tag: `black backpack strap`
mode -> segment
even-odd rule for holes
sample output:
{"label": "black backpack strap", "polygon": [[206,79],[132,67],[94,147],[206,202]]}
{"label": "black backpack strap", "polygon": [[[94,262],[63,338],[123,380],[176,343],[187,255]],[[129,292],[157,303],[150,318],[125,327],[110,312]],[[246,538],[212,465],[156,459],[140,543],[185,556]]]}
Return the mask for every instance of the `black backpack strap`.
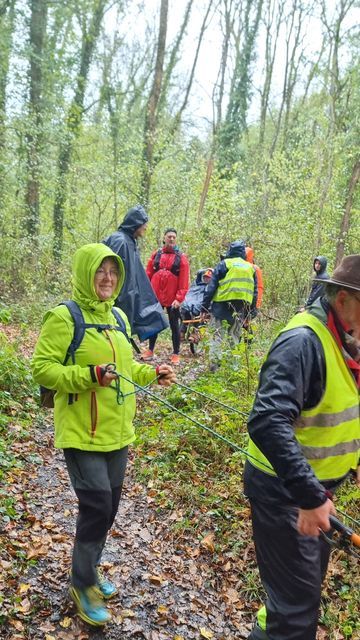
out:
{"label": "black backpack strap", "polygon": [[128,341],[130,343],[130,339],[127,333],[126,328],[125,322],[123,318],[116,308],[112,307],[112,314],[113,314],[120,329],[125,336]]}
{"label": "black backpack strap", "polygon": [[137,353],[141,353],[140,349],[136,343],[131,336],[129,338],[126,328],[125,322],[121,315],[116,308],[112,307],[112,312],[119,326],[119,328],[123,333],[128,341],[132,346]]}
{"label": "black backpack strap", "polygon": [[59,304],[65,305],[68,309],[73,321],[74,325],[74,331],[72,340],[68,348],[66,356],[64,362],[65,365],[70,356],[74,365],[75,361],[75,353],[82,341],[84,337],[85,332],[85,328],[84,318],[81,310],[79,306],[75,301],[71,300],[67,300]]}
{"label": "black backpack strap", "polygon": [[162,249],[158,249],[154,258],[153,265],[153,269],[155,272],[159,270],[160,268],[160,261],[162,253]]}
{"label": "black backpack strap", "polygon": [[[174,261],[170,269],[169,269],[174,275],[179,276],[180,270],[181,258],[182,252],[178,250],[175,251],[175,256]],[[153,269],[156,273],[160,268],[160,261],[162,253],[162,249],[159,249],[156,253],[153,263]]]}
{"label": "black backpack strap", "polygon": [[175,252],[175,256],[174,261],[172,265],[170,270],[175,276],[179,276],[180,272],[181,257],[182,253],[178,250],[176,251]]}

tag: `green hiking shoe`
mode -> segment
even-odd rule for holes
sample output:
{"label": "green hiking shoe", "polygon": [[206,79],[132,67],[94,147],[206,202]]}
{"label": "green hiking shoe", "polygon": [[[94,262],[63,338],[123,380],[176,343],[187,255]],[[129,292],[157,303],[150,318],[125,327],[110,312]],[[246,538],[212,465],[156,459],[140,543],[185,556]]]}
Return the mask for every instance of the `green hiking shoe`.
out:
{"label": "green hiking shoe", "polygon": [[105,607],[98,588],[94,586],[82,590],[70,585],[69,593],[76,606],[79,617],[89,624],[95,626],[103,626],[111,620],[111,615]]}
{"label": "green hiking shoe", "polygon": [[102,571],[98,566],[96,570],[97,576],[97,586],[103,598],[107,600],[110,599],[118,593],[118,589],[114,584],[107,580]]}

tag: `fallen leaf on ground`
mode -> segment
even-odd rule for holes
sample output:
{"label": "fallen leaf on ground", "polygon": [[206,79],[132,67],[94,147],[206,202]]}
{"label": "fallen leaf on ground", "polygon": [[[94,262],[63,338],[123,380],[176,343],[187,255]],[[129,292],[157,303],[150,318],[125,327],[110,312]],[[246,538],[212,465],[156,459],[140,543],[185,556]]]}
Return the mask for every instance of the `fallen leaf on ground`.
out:
{"label": "fallen leaf on ground", "polygon": [[122,610],[120,615],[121,615],[122,618],[132,618],[136,616],[135,612],[129,609],[125,609],[123,610]]}
{"label": "fallen leaf on ground", "polygon": [[65,617],[64,619],[59,622],[61,623],[59,623],[61,627],[66,628],[66,629],[70,627],[72,623],[72,619],[68,617]]}
{"label": "fallen leaf on ground", "polygon": [[169,610],[165,605],[160,605],[157,609],[158,614],[165,616],[168,614]]}
{"label": "fallen leaf on ground", "polygon": [[206,537],[201,540],[201,546],[207,549],[210,553],[214,553],[215,549],[214,542],[214,533],[209,533]]}

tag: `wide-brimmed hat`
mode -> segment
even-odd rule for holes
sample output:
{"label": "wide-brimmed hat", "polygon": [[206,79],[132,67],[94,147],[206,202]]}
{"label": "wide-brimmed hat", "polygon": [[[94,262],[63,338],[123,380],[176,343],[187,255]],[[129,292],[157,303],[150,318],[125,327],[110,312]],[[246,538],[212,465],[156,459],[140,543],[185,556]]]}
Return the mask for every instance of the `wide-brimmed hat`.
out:
{"label": "wide-brimmed hat", "polygon": [[323,281],[326,284],[334,284],[346,288],[348,288],[360,291],[360,254],[355,254],[344,257],[340,264],[334,271],[331,277]]}

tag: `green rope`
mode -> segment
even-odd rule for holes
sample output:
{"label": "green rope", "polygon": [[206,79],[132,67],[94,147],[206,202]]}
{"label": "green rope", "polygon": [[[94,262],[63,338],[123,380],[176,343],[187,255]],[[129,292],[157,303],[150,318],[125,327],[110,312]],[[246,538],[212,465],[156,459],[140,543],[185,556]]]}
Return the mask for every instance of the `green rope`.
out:
{"label": "green rope", "polygon": [[173,383],[180,387],[192,392],[205,398],[208,399],[214,403],[218,404],[223,407],[227,409],[245,417],[248,417],[249,413],[244,412],[228,405],[206,394],[181,383],[177,382]]}
{"label": "green rope", "polygon": [[[141,391],[145,390],[159,378],[157,376],[152,380],[145,386],[130,392],[124,394],[121,390],[120,383],[120,377],[124,377],[119,374],[115,369],[110,370],[118,376],[114,381],[114,386],[110,383],[109,388],[113,389],[116,393],[116,399],[118,405],[122,405],[126,397],[133,395],[135,395]],[[131,381],[134,386],[136,384]]]}
{"label": "green rope", "polygon": [[156,394],[150,391],[145,387],[138,385],[134,382],[126,377],[122,374],[118,373],[118,376],[131,383],[140,390],[177,413],[197,426],[204,430],[205,430],[218,439],[222,441],[235,451],[242,453],[248,458],[252,459],[266,468],[272,470],[271,466],[259,460],[250,454],[244,449],[210,428],[175,407],[167,401],[162,399]]}
{"label": "green rope", "polygon": [[[117,385],[114,387],[110,386],[120,394],[123,402],[124,398],[139,392],[143,392],[177,413],[197,426],[206,431],[216,438],[227,444],[232,449],[245,455],[248,459],[252,459],[266,468],[272,470],[271,466],[259,460],[250,454],[244,449],[210,428],[175,407],[170,403],[149,390],[148,387],[156,381],[161,375],[156,377],[145,386],[139,385],[118,372],[114,371],[117,375],[116,383],[118,383],[119,392],[117,390]],[[120,393],[120,378],[122,378],[126,381],[131,383],[135,388],[135,390],[126,394]],[[243,415],[248,415],[220,402],[185,385],[178,383],[174,383],[179,386],[183,386],[187,389],[204,396],[212,401],[222,405]],[[337,508],[338,512],[358,526],[360,526],[360,522],[344,512]]]}

